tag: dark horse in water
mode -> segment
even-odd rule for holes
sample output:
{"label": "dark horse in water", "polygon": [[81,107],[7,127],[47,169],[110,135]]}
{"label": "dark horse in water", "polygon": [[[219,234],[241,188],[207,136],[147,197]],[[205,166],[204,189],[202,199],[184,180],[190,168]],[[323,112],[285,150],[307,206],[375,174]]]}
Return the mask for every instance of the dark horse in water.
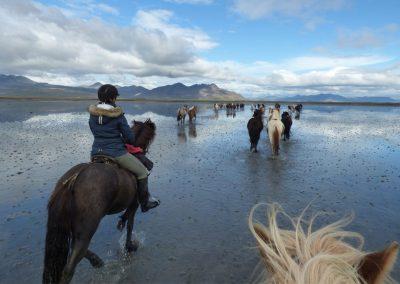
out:
{"label": "dark horse in water", "polygon": [[254,112],[253,116],[248,122],[247,127],[250,139],[251,146],[250,147],[250,151],[254,150],[254,152],[257,152],[257,147],[260,136],[260,134],[263,128],[263,112],[257,109]]}
{"label": "dark horse in water", "polygon": [[284,138],[284,141],[286,141],[286,139],[290,140],[290,132],[292,124],[292,119],[290,115],[287,111],[286,111],[282,113],[282,117],[281,120],[285,127],[284,130],[283,134]]}
{"label": "dark horse in water", "polygon": [[[110,159],[107,163],[83,163],[75,166],[66,172],[58,181],[48,203],[48,216],[43,277],[43,283],[69,283],[73,276],[76,265],[84,258],[88,259],[93,267],[101,267],[104,263],[97,255],[88,249],[91,240],[96,231],[101,219],[107,215],[115,214],[125,210],[118,223],[117,228],[122,231],[127,221],[127,234],[125,248],[128,252],[136,251],[138,244],[130,239],[133,228],[134,217],[138,207],[137,182],[133,175],[128,171],[120,167]],[[132,129],[136,138],[135,145],[142,148],[146,152],[155,135],[156,125],[149,119],[143,123],[134,121]]]}

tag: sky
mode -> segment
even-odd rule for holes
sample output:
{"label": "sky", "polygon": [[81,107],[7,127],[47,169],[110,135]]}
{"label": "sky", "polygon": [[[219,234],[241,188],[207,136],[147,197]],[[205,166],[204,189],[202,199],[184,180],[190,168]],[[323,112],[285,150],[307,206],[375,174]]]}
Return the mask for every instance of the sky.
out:
{"label": "sky", "polygon": [[326,93],[333,93],[349,97],[356,96],[389,96],[400,100],[400,0],[285,0],[109,0],[0,0],[0,73],[22,75],[37,81],[66,85],[88,85],[97,81],[121,85],[139,85],[149,88],[180,82],[188,85],[200,83],[215,83],[219,86],[239,93],[249,98],[259,98]]}

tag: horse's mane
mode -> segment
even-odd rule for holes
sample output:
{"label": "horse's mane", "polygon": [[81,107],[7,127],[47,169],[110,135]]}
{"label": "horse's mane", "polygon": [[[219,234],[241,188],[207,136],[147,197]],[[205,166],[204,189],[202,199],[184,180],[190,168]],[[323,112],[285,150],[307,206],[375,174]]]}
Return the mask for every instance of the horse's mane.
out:
{"label": "horse's mane", "polygon": [[280,111],[277,109],[272,109],[271,114],[270,112],[269,120],[274,119],[275,119],[279,120],[280,118]]}
{"label": "horse's mane", "polygon": [[154,139],[156,132],[156,125],[149,119],[148,118],[145,122],[133,121],[133,125],[131,128],[135,135],[135,141],[134,145],[138,147],[141,147],[146,153],[149,146],[152,142]]}
{"label": "horse's mane", "polygon": [[[269,204],[267,214],[267,227],[261,223],[253,220],[254,211],[260,204],[252,208],[248,222],[250,229],[257,242],[264,264],[264,272],[259,281],[265,283],[281,283],[292,284],[296,283],[305,284],[324,283],[328,284],[337,283],[364,283],[358,273],[358,269],[365,254],[362,250],[364,240],[360,234],[342,229],[350,223],[353,217],[352,215],[313,231],[313,223],[320,214],[315,214],[308,222],[303,219],[304,212],[297,218],[293,218],[286,214],[278,204]],[[278,227],[278,214],[289,220],[292,228],[288,231]],[[354,246],[344,240],[358,240],[358,246]]]}

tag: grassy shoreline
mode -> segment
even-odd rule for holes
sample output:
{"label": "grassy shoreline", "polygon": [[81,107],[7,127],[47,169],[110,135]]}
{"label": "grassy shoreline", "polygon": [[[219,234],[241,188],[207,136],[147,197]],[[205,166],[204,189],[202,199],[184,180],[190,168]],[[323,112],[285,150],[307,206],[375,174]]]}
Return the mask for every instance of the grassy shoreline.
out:
{"label": "grassy shoreline", "polygon": [[[197,99],[199,100],[187,99],[189,100],[181,99],[135,99],[119,98],[119,101],[133,102],[146,103],[152,103],[156,102],[163,103],[186,103],[190,102],[195,103],[216,103],[233,102],[237,102],[249,104],[259,103],[270,104],[278,103],[285,104],[295,104],[300,103],[308,105],[334,105],[341,106],[339,105],[347,106],[345,105],[354,106],[387,106],[400,107],[400,102],[384,102],[380,103],[376,102],[329,102],[307,101],[303,102],[295,101],[269,100],[235,100],[237,101],[229,100],[205,100]],[[20,97],[0,96],[0,101],[4,100],[25,101],[97,101],[97,98],[79,97],[70,97],[72,98],[62,97],[57,98],[51,97]]]}

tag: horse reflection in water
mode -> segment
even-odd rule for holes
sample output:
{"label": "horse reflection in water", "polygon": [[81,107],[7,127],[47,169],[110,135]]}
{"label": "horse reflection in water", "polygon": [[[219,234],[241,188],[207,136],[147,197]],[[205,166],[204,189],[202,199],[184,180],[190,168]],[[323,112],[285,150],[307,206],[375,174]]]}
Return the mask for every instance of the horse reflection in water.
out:
{"label": "horse reflection in water", "polygon": [[181,143],[186,143],[188,139],[187,137],[189,134],[189,137],[194,138],[196,138],[198,134],[197,131],[196,124],[194,123],[189,123],[188,130],[188,134],[187,136],[186,127],[183,125],[181,125],[177,126],[177,133],[178,141]]}
{"label": "horse reflection in water", "polygon": [[178,125],[177,128],[177,133],[178,141],[181,143],[186,143],[187,141],[187,137],[185,129],[185,126],[183,125]]}
{"label": "horse reflection in water", "polygon": [[[263,283],[290,284],[337,284],[341,283],[358,284],[374,284],[393,283],[389,275],[397,256],[399,246],[395,241],[385,249],[378,252],[366,253],[363,249],[364,238],[358,233],[342,229],[351,222],[353,217],[349,216],[340,220],[315,230],[314,226],[315,220],[321,213],[316,214],[309,220],[303,220],[304,212],[297,218],[292,218],[277,204],[270,204],[267,211],[267,226],[253,220],[254,211],[259,205],[254,206],[249,214],[248,224],[251,232],[255,238],[261,255],[263,271],[257,282]],[[278,216],[288,220],[289,228],[285,230],[278,225]]]}
{"label": "horse reflection in water", "polygon": [[197,136],[196,124],[192,123],[190,124],[189,125],[189,137],[196,138]]}

